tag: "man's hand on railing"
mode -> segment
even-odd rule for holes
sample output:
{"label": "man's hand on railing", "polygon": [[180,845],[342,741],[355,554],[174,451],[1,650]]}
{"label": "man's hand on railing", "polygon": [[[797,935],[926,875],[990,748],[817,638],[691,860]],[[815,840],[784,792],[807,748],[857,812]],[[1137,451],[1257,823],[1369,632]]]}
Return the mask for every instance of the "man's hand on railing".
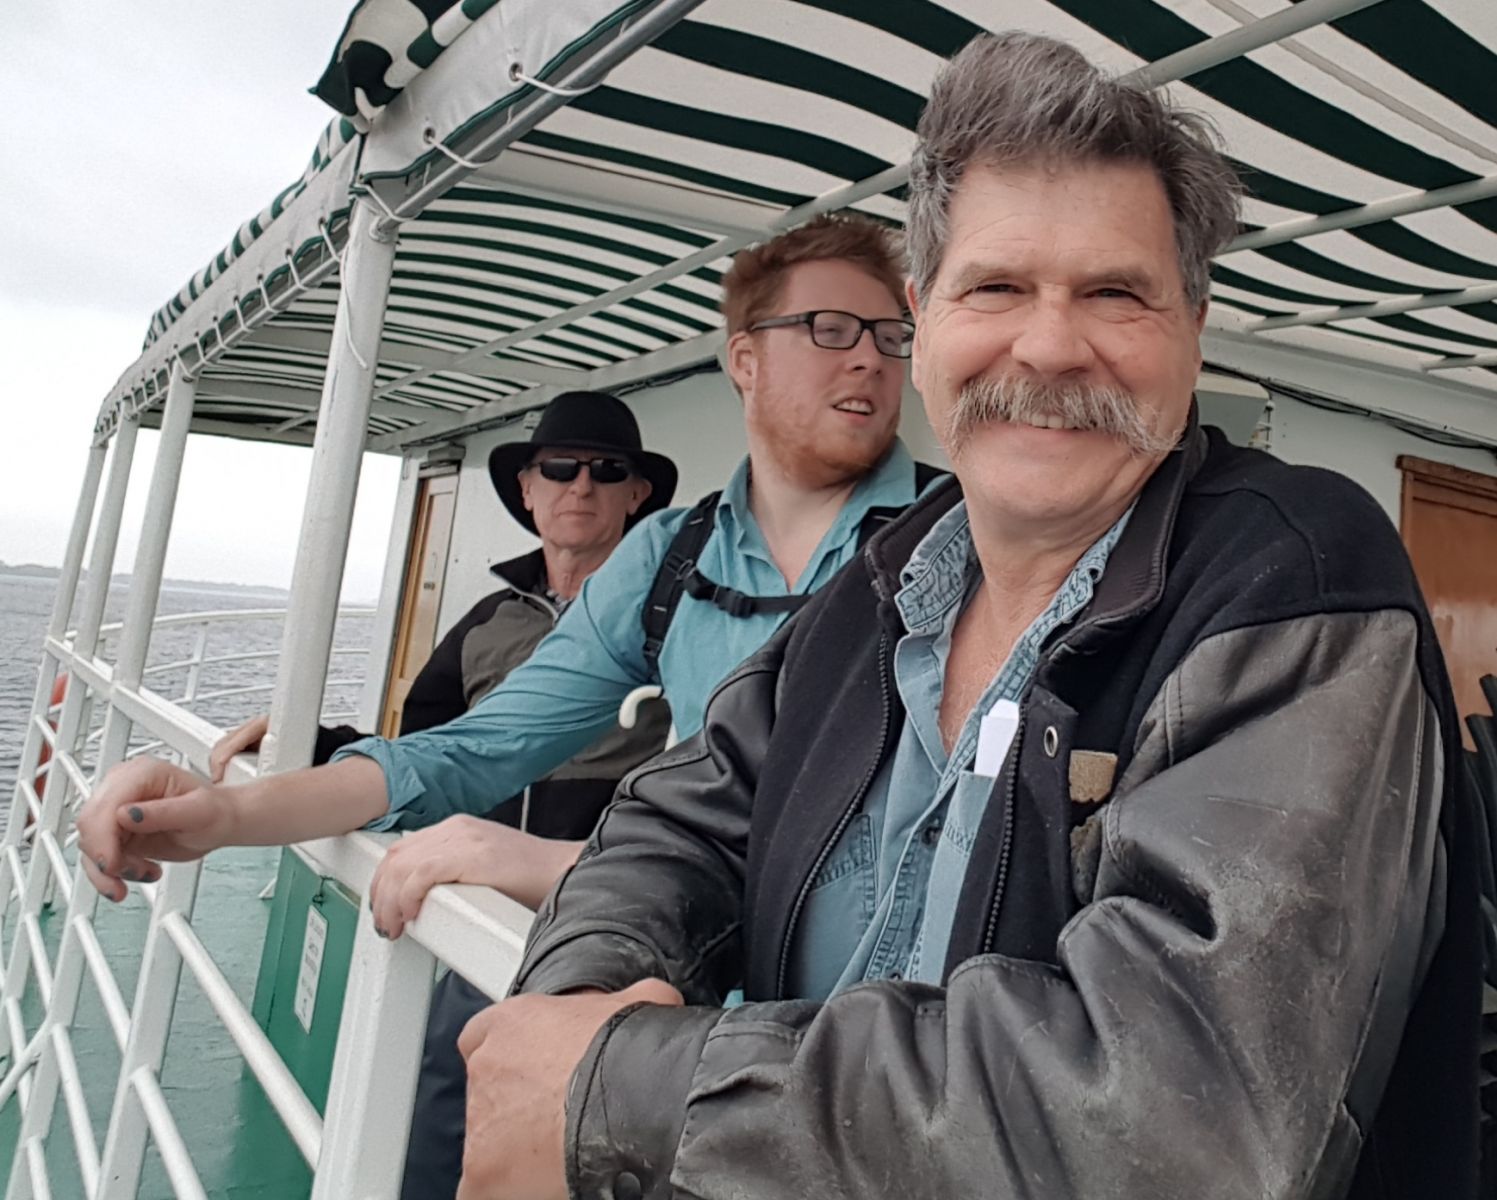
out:
{"label": "man's hand on railing", "polygon": [[237,755],[257,748],[268,731],[269,714],[261,714],[253,717],[226,733],[214,744],[209,754],[210,779],[214,784],[222,781],[230,761]]}
{"label": "man's hand on railing", "polygon": [[[111,769],[84,806],[77,820],[80,852],[89,879],[104,897],[121,902],[127,894],[126,882],[150,882],[160,877],[160,861],[190,861],[232,840],[233,812],[222,787],[206,786],[197,774],[157,758],[140,757]],[[151,807],[153,819],[149,826],[144,823],[146,805]]]}
{"label": "man's hand on railing", "polygon": [[461,814],[401,838],[390,847],[370,882],[370,899],[376,931],[389,938],[399,937],[406,924],[415,919],[430,888],[445,883],[466,883],[493,887],[532,909],[538,907],[562,873],[575,862],[583,842],[540,838],[500,823]]}
{"label": "man's hand on railing", "polygon": [[572,1075],[599,1031],[615,1013],[638,1003],[681,1006],[684,999],[674,987],[658,979],[646,979],[614,994],[521,995],[490,1007],[469,1021],[458,1041],[468,1069],[468,1106],[462,1177],[456,1200],[565,1200],[567,1193],[564,1144],[566,1096]]}

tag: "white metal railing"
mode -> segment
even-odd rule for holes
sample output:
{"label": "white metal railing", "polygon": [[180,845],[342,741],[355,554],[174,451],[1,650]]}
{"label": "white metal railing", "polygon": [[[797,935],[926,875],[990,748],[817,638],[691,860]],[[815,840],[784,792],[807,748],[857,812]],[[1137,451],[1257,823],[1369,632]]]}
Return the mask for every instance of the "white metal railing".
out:
{"label": "white metal railing", "polygon": [[[0,936],[8,917],[14,924],[0,989],[0,1105],[15,1102],[21,1120],[4,1200],[51,1197],[46,1150],[60,1093],[88,1200],[123,1200],[138,1193],[148,1137],[152,1139],[178,1196],[203,1197],[202,1185],[159,1082],[183,966],[195,977],[313,1171],[312,1200],[393,1200],[399,1186],[435,962],[438,956],[494,995],[503,992],[518,964],[531,914],[495,892],[436,888],[408,935],[391,942],[375,935],[367,908],[361,906],[324,1122],[265,1041],[190,925],[202,864],[168,865],[157,884],[139,885],[152,910],[129,1012],[92,926],[100,898],[79,867],[69,868],[61,838],[102,772],[125,758],[136,731],[201,769],[219,728],[145,686],[146,660],[196,393],[195,380],[180,358],[171,368],[119,649],[112,665],[96,654],[142,413],[130,410],[92,446],[45,643],[8,823],[0,847]],[[332,647],[338,596],[371,406],[394,258],[394,230],[368,203],[359,202],[350,217],[329,357],[261,767],[270,771],[309,763]],[[80,990],[87,976],[102,995],[122,1054],[103,1146],[97,1146],[71,1038]],[[362,895],[381,854],[382,839],[352,835],[302,848],[313,867]],[[52,889],[70,883],[66,920],[55,959],[37,934]],[[45,1013],[35,1031],[26,1027],[21,999],[29,982],[45,993]],[[62,671],[70,678],[53,735],[45,719],[53,686]],[[43,744],[51,743],[55,765],[42,798],[32,784]],[[91,532],[88,572],[73,638],[64,637]],[[81,761],[95,706],[104,719],[90,771]],[[28,815],[34,822],[28,861],[22,859]]]}
{"label": "white metal railing", "polygon": [[[407,1130],[435,961],[446,962],[492,995],[503,995],[517,967],[532,913],[491,889],[451,885],[433,890],[406,936],[392,943],[377,937],[365,909],[359,919],[325,1121],[316,1110],[190,924],[203,864],[167,864],[159,883],[137,885],[152,907],[134,999],[128,1007],[92,923],[99,898],[79,867],[68,862],[64,830],[94,784],[70,747],[48,729],[58,773],[41,800],[30,782],[36,766],[23,761],[5,841],[0,846],[0,920],[15,924],[0,999],[0,1050],[6,1053],[0,1103],[20,1106],[20,1132],[5,1200],[49,1196],[44,1151],[58,1097],[63,1100],[79,1172],[89,1197],[133,1196],[149,1135],[178,1196],[205,1195],[159,1082],[181,970],[186,966],[315,1175],[314,1197],[394,1195]],[[124,715],[158,747],[201,769],[221,729],[150,689],[121,683],[109,663],[74,649],[79,638],[50,638],[46,658],[97,704]],[[121,1059],[104,1147],[98,1147],[70,1034],[84,978],[96,988]],[[353,834],[296,848],[312,869],[362,895],[392,835]],[[52,883],[69,885],[64,932],[56,958],[47,955],[39,924]],[[31,980],[47,1011],[38,1028],[27,1029],[18,1000]],[[241,782],[255,773],[243,757],[230,765],[230,779]],[[385,1185],[354,1190],[348,1184],[373,1177]],[[165,619],[189,626],[201,614]]]}
{"label": "white metal railing", "polygon": [[[285,607],[202,611],[158,616],[152,622],[153,633],[192,632],[192,646],[186,656],[144,666],[141,677],[168,681],[177,674],[184,679],[179,693],[167,701],[191,713],[210,701],[218,706],[270,693],[274,683],[254,679],[202,691],[205,668],[211,677],[214,667],[275,662],[278,648],[209,655],[210,638],[217,632],[252,623],[280,625],[287,618]],[[81,755],[64,757],[55,764],[71,778],[75,799],[88,791],[85,769],[90,751],[96,758],[104,727],[90,720],[95,706],[86,698],[82,723],[88,730]],[[321,720],[326,723],[354,719],[357,713],[349,699],[364,683],[361,673],[326,680]],[[29,817],[20,839],[31,844],[40,810],[39,794],[55,761],[50,759],[39,762],[30,777],[34,787],[27,792]],[[36,713],[31,718],[49,755],[55,749],[55,730],[65,704],[60,700],[48,705],[45,717]],[[124,622],[101,625],[96,636],[99,649],[91,665],[96,674],[113,673],[108,664],[110,639],[120,636]],[[124,749],[125,759],[162,750],[164,743],[159,739],[143,740],[137,734]],[[366,606],[343,606],[337,613],[338,623],[372,619],[376,610]],[[334,646],[330,654],[342,659],[368,657],[368,644]],[[43,899],[48,909],[54,904],[57,883],[67,875],[64,871],[55,876]],[[78,630],[69,630],[62,639],[70,647],[77,645]],[[69,830],[63,845],[71,848],[77,835]],[[239,719],[251,715],[241,710]]]}
{"label": "white metal railing", "polygon": [[[244,696],[267,695],[274,689],[274,680],[231,684],[208,691],[202,691],[204,669],[233,664],[272,663],[279,658],[280,648],[208,654],[209,636],[217,629],[255,623],[283,624],[289,611],[284,607],[251,609],[229,609],[156,616],[151,624],[154,632],[194,631],[192,649],[186,656],[148,665],[142,671],[143,678],[167,678],[180,673],[183,677],[182,692],[171,701],[193,712],[196,705]],[[341,606],[336,613],[338,622],[375,617],[374,607]],[[363,682],[362,674],[328,679],[324,687],[341,695],[344,689],[358,688]],[[353,705],[328,709],[325,690],[322,717],[324,721],[352,719],[356,714]],[[335,659],[368,656],[368,645],[333,646],[330,653]],[[98,635],[106,658],[109,639],[119,636],[125,623],[117,622],[101,626]],[[70,631],[68,638],[74,638],[77,631]]]}

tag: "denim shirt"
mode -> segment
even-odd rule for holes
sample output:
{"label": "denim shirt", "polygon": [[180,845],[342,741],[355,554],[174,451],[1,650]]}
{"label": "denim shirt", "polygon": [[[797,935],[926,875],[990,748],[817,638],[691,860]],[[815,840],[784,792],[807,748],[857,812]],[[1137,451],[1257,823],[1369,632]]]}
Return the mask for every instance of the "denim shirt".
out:
{"label": "denim shirt", "polygon": [[[676,507],[647,517],[631,530],[528,659],[466,713],[448,724],[397,739],[366,738],[340,750],[333,761],[355,753],[377,761],[385,774],[389,811],[366,826],[373,830],[427,826],[455,813],[483,813],[567,761],[614,725],[623,699],[635,688],[652,682],[643,653],[642,609],[651,584],[689,510]],[[748,461],[743,460],[721,495],[713,530],[698,559],[699,570],[714,581],[748,594],[772,596],[815,592],[857,553],[860,524],[871,507],[905,507],[916,499],[914,461],[898,441],[882,461],[857,487],[819,544],[794,588],[788,588],[750,511]],[[677,733],[684,738],[700,730],[709,693],[737,664],[759,649],[787,618],[773,613],[737,617],[683,594],[662,648],[658,667]]]}
{"label": "denim shirt", "polygon": [[1087,606],[1132,508],[1082,555],[1045,610],[1026,629],[966,719],[948,757],[938,724],[945,671],[958,618],[982,580],[964,501],[942,517],[920,543],[902,572],[896,603],[906,629],[894,652],[894,676],[907,715],[895,750],[872,783],[861,812],[854,817],[813,882],[792,947],[789,996],[819,1000],[862,980],[904,978],[935,983],[941,980],[950,932],[973,841],[995,781],[972,771],[981,719],[999,699],[1020,701],[1037,666],[1045,639]]}

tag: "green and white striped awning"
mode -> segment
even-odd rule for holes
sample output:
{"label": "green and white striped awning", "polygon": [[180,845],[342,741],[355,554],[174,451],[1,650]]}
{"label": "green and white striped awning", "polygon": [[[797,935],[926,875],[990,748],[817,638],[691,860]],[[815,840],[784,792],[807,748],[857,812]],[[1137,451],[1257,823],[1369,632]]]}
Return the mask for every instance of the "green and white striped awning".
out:
{"label": "green and white striped awning", "polygon": [[942,61],[982,29],[1022,27],[1071,39],[1104,65],[1161,84],[1217,121],[1250,189],[1244,233],[1215,267],[1213,327],[1416,372],[1497,399],[1497,4],[1490,0],[1028,0],[501,0],[496,4],[367,0],[356,11],[320,91],[353,111],[330,128],[308,173],[156,318],[146,352],[108,398],[99,428],[105,434],[123,409],[155,402],[173,356],[199,367],[198,427],[304,441],[312,430],[337,297],[335,262],[355,193],[402,220],[370,444],[391,449],[541,401],[551,386],[610,386],[710,359],[716,349],[718,279],[732,251],[812,207],[848,206],[897,222],[904,216],[903,169],[929,82]]}

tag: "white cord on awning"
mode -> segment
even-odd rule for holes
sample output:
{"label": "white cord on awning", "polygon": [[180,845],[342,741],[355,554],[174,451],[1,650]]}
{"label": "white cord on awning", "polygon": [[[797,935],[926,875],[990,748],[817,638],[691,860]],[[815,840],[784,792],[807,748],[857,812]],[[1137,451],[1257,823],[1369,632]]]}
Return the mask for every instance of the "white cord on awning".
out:
{"label": "white cord on awning", "polygon": [[480,169],[483,165],[464,157],[448,147],[442,142],[436,139],[435,131],[428,127],[425,139],[431,146],[457,165],[475,171]]}
{"label": "white cord on awning", "polygon": [[396,214],[373,187],[366,183],[363,190],[358,194],[363,198],[371,200],[389,222],[396,224],[400,224],[412,219]]}
{"label": "white cord on awning", "polygon": [[295,266],[294,255],[292,251],[288,248],[285,252],[285,258],[290,272],[292,276],[294,285],[297,291],[303,290],[304,285]]}
{"label": "white cord on awning", "polygon": [[585,95],[601,87],[605,80],[601,79],[593,84],[581,87],[569,87],[550,84],[525,72],[521,64],[517,61],[512,63],[509,72],[510,79],[514,82],[527,84],[544,92],[563,98],[573,98]]}
{"label": "white cord on awning", "polygon": [[557,97],[570,99],[587,94],[602,85],[603,79],[585,87],[572,88],[550,84],[526,73],[520,59],[520,48],[510,36],[507,21],[508,11],[502,2],[497,8],[501,40],[511,57],[508,73],[511,82],[524,83]]}
{"label": "white cord on awning", "polygon": [[[368,370],[369,365],[357,348],[352,337],[351,322],[348,318],[348,312],[345,307],[343,324],[346,346],[362,370]],[[318,229],[333,259],[338,264],[341,277],[343,269],[343,255],[339,253],[331,238],[325,221],[318,221]]]}

